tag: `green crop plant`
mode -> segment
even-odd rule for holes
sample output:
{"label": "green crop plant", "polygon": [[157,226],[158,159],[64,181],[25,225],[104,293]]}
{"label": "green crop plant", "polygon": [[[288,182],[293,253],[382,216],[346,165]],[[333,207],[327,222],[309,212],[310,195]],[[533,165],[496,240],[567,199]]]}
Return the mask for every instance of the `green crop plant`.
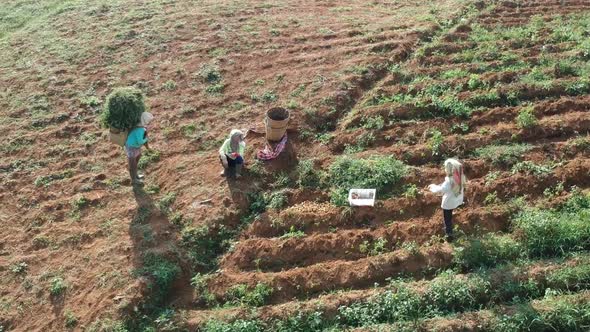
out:
{"label": "green crop plant", "polygon": [[431,308],[437,308],[433,310],[442,314],[478,309],[484,305],[488,300],[491,288],[490,282],[477,274],[469,278],[463,279],[458,278],[455,272],[447,271],[442,273],[430,283],[428,288],[424,295],[426,301]]}
{"label": "green crop plant", "polygon": [[441,73],[439,77],[442,79],[454,79],[463,78],[469,76],[469,72],[463,69],[459,68],[455,69],[452,69]]}
{"label": "green crop plant", "polygon": [[53,278],[52,278],[50,282],[50,286],[49,291],[50,295],[56,297],[61,295],[65,292],[68,287],[66,283],[62,277],[57,276]]}
{"label": "green crop plant", "polygon": [[154,149],[150,149],[143,152],[141,158],[139,161],[138,165],[138,169],[143,170],[147,168],[150,164],[157,162],[160,160],[161,155],[160,151]]}
{"label": "green crop plant", "polygon": [[167,91],[171,91],[176,90],[177,86],[177,83],[173,80],[167,80],[162,86],[163,89]]}
{"label": "green crop plant", "polygon": [[467,85],[468,89],[472,91],[481,88],[485,85],[482,81],[479,74],[471,74],[467,83]]}
{"label": "green crop plant", "polygon": [[554,73],[555,77],[561,78],[562,77],[573,76],[577,76],[579,75],[576,63],[570,59],[564,59],[557,61],[554,65]]}
{"label": "green crop plant", "polygon": [[478,106],[489,107],[496,106],[500,104],[501,98],[499,93],[497,89],[489,89],[491,90],[481,92],[479,93],[475,93],[467,100],[467,104],[471,107],[480,107]]}
{"label": "green crop plant", "polygon": [[587,39],[581,43],[578,48],[579,48],[579,57],[583,60],[590,60],[590,40]]}
{"label": "green crop plant", "polygon": [[303,231],[299,230],[296,229],[295,226],[291,225],[291,226],[288,232],[287,232],[281,236],[280,235],[280,239],[300,238],[305,237],[306,235]]}
{"label": "green crop plant", "polygon": [[176,193],[172,192],[165,194],[160,200],[158,204],[158,206],[162,214],[166,215],[170,213],[170,208],[176,199]]}
{"label": "green crop plant", "polygon": [[104,109],[101,115],[101,122],[104,126],[121,130],[128,130],[134,128],[139,122],[142,114],[146,109],[143,93],[139,89],[132,87],[115,88],[107,97]]}
{"label": "green crop plant", "polygon": [[278,210],[282,208],[288,203],[288,199],[284,191],[277,191],[265,196],[265,201],[267,201],[267,207],[271,209]]}
{"label": "green crop plant", "polygon": [[149,286],[154,293],[155,298],[159,299],[163,298],[178,276],[181,271],[180,267],[173,261],[159,253],[147,252],[142,257],[143,265],[134,271],[134,275],[149,277],[153,283]]}
{"label": "green crop plant", "polygon": [[221,83],[214,83],[216,84],[212,84],[206,87],[205,91],[210,94],[214,95],[218,95],[222,93],[225,88],[225,84]]}
{"label": "green crop plant", "polygon": [[65,324],[66,328],[74,328],[78,323],[78,319],[72,311],[68,310],[66,310],[64,314]]}
{"label": "green crop plant", "polygon": [[234,305],[243,305],[256,307],[264,305],[272,294],[274,290],[269,285],[262,283],[257,283],[253,289],[244,284],[238,284],[233,286],[227,291],[226,296],[227,302]]}
{"label": "green crop plant", "polygon": [[428,147],[431,151],[433,156],[439,156],[441,153],[441,149],[444,143],[444,137],[441,131],[440,131],[436,129],[431,129],[433,130],[429,130],[430,137],[428,140],[427,145]]}
{"label": "green crop plant", "polygon": [[374,156],[364,159],[356,159],[348,156],[344,156],[337,159],[330,167],[328,181],[332,188],[332,202],[338,205],[346,205],[347,198],[349,189],[356,188],[376,188],[378,193],[385,195],[392,192],[405,174],[407,166],[392,156]]}
{"label": "green crop plant", "polygon": [[321,188],[323,180],[325,176],[323,172],[319,170],[315,169],[313,160],[301,160],[297,166],[297,172],[298,176],[297,185],[301,187],[314,188]]}
{"label": "green crop plant", "polygon": [[518,80],[523,84],[543,89],[549,89],[553,84],[553,79],[550,75],[543,71],[542,67],[534,67],[529,73],[522,75]]}
{"label": "green crop plant", "polygon": [[460,134],[464,134],[468,133],[470,129],[468,123],[462,122],[458,124],[453,124],[451,127],[451,131],[454,133]]}
{"label": "green crop plant", "polygon": [[522,161],[524,162],[519,162],[512,167],[512,174],[521,173],[531,174],[540,177],[546,176],[546,175],[550,174],[557,165],[558,164],[552,165],[540,165],[530,161]]}
{"label": "green crop plant", "polygon": [[523,107],[519,112],[516,118],[517,127],[521,129],[526,129],[531,128],[537,125],[538,121],[534,113],[534,109],[533,106],[528,105],[530,106]]}
{"label": "green crop plant", "polygon": [[388,242],[385,238],[381,237],[373,241],[371,241],[365,240],[359,247],[359,252],[366,254],[369,256],[374,256],[379,255],[387,251],[387,247],[386,247]]}
{"label": "green crop plant", "polygon": [[488,193],[485,198],[483,203],[485,204],[483,205],[492,205],[500,203],[500,199],[498,198],[497,193],[495,190],[494,192]]}
{"label": "green crop plant", "polygon": [[182,248],[186,250],[190,262],[208,271],[214,269],[217,265],[217,261],[216,257],[230,247],[231,242],[235,235],[235,231],[228,228],[223,225],[202,225],[197,227],[191,226],[183,228],[180,235]]}
{"label": "green crop plant", "polygon": [[579,203],[570,205],[570,208],[564,211],[558,211],[543,209],[529,208],[519,213],[513,222],[514,231],[518,234],[523,245],[529,255],[533,257],[562,255],[564,252],[584,250],[590,249],[590,210],[587,206],[590,201],[590,197],[586,196],[578,197]]}
{"label": "green crop plant", "polygon": [[10,271],[15,274],[24,274],[26,273],[28,268],[28,264],[25,262],[24,261],[17,263],[13,264],[9,267]]}
{"label": "green crop plant", "polygon": [[208,282],[214,277],[209,274],[205,274],[197,273],[191,280],[191,286],[195,289],[196,296],[199,300],[204,302],[208,304],[208,305],[212,305],[216,304],[216,299],[214,295],[208,291]]}
{"label": "green crop plant", "polygon": [[222,75],[220,71],[218,66],[213,64],[203,64],[200,68],[198,74],[198,75],[202,80],[204,82],[211,84],[215,84],[220,82],[222,78]]}
{"label": "green crop plant", "polygon": [[456,247],[454,259],[455,265],[465,271],[472,270],[483,267],[492,267],[515,260],[521,257],[523,252],[521,244],[509,235],[489,234],[482,237],[471,237],[459,240],[459,247]]}
{"label": "green crop plant", "polygon": [[38,176],[34,182],[35,186],[39,187],[43,186],[45,187],[49,186],[52,182],[72,177],[74,173],[73,172],[72,170],[67,170],[62,172],[48,175],[46,176]]}
{"label": "green crop plant", "polygon": [[511,166],[515,164],[521,160],[524,154],[532,148],[532,146],[525,144],[509,144],[505,145],[490,145],[476,149],[474,153],[475,157],[481,158],[497,166]]}
{"label": "green crop plant", "polygon": [[378,115],[377,116],[369,117],[363,117],[362,121],[361,121],[363,129],[364,128],[370,130],[381,130],[385,127],[385,122],[382,116]]}
{"label": "green crop plant", "polygon": [[275,91],[267,91],[263,93],[261,97],[261,100],[267,103],[273,102],[277,100],[278,98],[278,97]]}
{"label": "green crop plant", "polygon": [[418,196],[420,192],[418,187],[414,184],[406,185],[403,196],[409,199],[414,199]]}
{"label": "green crop plant", "polygon": [[345,146],[344,153],[347,154],[352,154],[357,153],[363,151],[369,147],[374,143],[376,139],[374,134],[371,132],[365,132],[358,136],[354,145],[346,144]]}
{"label": "green crop plant", "polygon": [[565,86],[566,93],[570,95],[582,95],[590,93],[590,81],[587,77],[583,77],[574,81],[567,82]]}

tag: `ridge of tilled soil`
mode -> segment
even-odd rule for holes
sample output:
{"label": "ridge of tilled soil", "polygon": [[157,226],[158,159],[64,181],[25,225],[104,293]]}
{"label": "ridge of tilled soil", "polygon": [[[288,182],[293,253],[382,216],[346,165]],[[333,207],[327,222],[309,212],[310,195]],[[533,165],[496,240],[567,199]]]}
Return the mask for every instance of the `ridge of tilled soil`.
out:
{"label": "ridge of tilled soil", "polygon": [[[316,298],[307,300],[292,301],[274,305],[268,305],[258,308],[254,314],[246,308],[239,307],[217,310],[192,310],[187,312],[189,326],[196,327],[215,317],[227,321],[239,319],[258,318],[264,320],[283,319],[300,314],[304,314],[316,311],[321,311],[325,318],[330,318],[337,314],[339,307],[349,305],[356,302],[365,301],[370,298],[391,289],[391,286],[375,287],[368,289],[343,291],[331,294],[320,295]],[[574,267],[583,263],[578,256],[558,263],[551,261],[539,261],[523,267],[505,268],[497,268],[492,270],[490,279],[492,286],[515,281],[528,281],[548,285],[547,274],[565,267]],[[425,279],[409,282],[408,286],[420,292],[424,292],[431,280]],[[458,274],[458,278],[467,278],[472,273]]]}

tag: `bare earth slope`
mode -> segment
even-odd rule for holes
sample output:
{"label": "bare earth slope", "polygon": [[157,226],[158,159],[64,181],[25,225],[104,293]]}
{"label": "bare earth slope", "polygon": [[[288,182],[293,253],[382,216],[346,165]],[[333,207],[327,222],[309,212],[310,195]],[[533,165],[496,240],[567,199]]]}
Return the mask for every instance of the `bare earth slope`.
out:
{"label": "bare earth slope", "polygon": [[[300,134],[290,136],[300,159],[329,152],[328,147],[311,144],[316,128],[310,118],[325,118],[325,129],[335,129],[340,111],[354,104],[386,71],[387,66],[407,59],[416,46],[464,11],[465,1],[337,1],[127,1],[48,1],[32,2],[8,0],[0,8],[0,124],[2,134],[0,169],[0,327],[14,331],[107,330],[134,310],[149,293],[150,273],[141,269],[150,253],[172,260],[182,268],[175,275],[172,294],[164,300],[186,308],[192,303],[188,278],[201,269],[183,258],[178,222],[181,214],[184,227],[219,222],[234,226],[247,209],[247,194],[266,184],[264,180],[247,180],[230,187],[217,176],[216,147],[231,128],[260,127],[264,111],[273,105],[288,105],[293,111],[292,127]],[[157,153],[146,162],[147,182],[145,189],[134,192],[127,181],[123,151],[107,142],[96,120],[106,95],[115,86],[134,85],[142,89],[157,120],[150,132]],[[249,136],[250,154],[263,145],[262,135]],[[194,204],[205,199],[213,200],[207,205]],[[218,78],[214,83],[207,79],[212,75]]]}

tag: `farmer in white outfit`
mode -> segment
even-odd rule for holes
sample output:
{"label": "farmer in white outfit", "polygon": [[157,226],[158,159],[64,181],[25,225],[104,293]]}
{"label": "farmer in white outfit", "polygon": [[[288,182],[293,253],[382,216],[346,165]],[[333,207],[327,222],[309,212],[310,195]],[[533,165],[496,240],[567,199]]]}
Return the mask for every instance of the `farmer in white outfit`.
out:
{"label": "farmer in white outfit", "polygon": [[446,174],[444,182],[441,185],[431,184],[428,187],[431,192],[442,194],[442,202],[441,206],[443,210],[444,223],[446,236],[448,241],[453,241],[453,232],[452,218],[453,210],[464,203],[464,193],[466,182],[463,165],[457,159],[447,159],[444,163],[444,167]]}

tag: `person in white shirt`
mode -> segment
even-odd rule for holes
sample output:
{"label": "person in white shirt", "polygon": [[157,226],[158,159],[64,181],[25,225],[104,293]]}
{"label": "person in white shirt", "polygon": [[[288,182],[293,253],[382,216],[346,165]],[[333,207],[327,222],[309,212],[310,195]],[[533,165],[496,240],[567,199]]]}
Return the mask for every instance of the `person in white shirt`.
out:
{"label": "person in white shirt", "polygon": [[441,206],[443,210],[444,223],[446,236],[449,242],[453,240],[453,233],[452,218],[453,210],[464,203],[464,192],[466,184],[466,179],[463,166],[457,159],[447,159],[444,163],[444,168],[446,175],[444,182],[440,185],[432,184],[428,186],[429,190],[434,193],[442,194],[442,202]]}

